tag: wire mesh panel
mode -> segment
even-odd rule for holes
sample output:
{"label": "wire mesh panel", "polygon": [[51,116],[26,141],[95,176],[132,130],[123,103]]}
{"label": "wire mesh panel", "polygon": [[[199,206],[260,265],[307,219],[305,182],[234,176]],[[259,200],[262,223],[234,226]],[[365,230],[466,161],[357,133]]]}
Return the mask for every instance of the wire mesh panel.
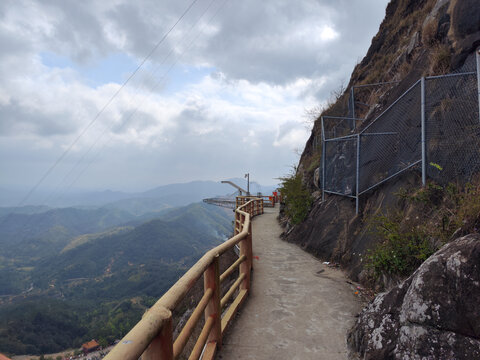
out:
{"label": "wire mesh panel", "polygon": [[325,191],[327,191],[343,195],[352,196],[356,195],[356,158],[357,136],[347,138],[328,141],[326,141],[325,146]]}
{"label": "wire mesh panel", "polygon": [[480,172],[480,123],[478,111],[477,79],[476,74],[457,74],[448,76],[429,78],[425,80],[426,104],[427,170],[427,177],[441,184],[445,184],[455,180],[466,182],[470,181],[473,174]]}
{"label": "wire mesh panel", "polygon": [[[370,84],[366,84],[354,85],[353,89],[350,93],[350,100],[353,94],[354,98],[353,105],[354,103],[353,111],[351,110],[352,106],[349,106],[349,114],[354,113],[356,118],[367,118],[376,105],[381,101],[382,97],[386,95],[390,89],[394,87],[397,81],[391,82],[383,82]],[[349,104],[352,102],[351,99]]]}
{"label": "wire mesh panel", "polygon": [[411,167],[421,159],[421,86],[419,81],[413,86],[375,120],[361,132],[360,155],[360,167],[361,175],[359,181],[359,193],[364,192],[383,181],[396,174]]}
{"label": "wire mesh panel", "polygon": [[354,132],[355,128],[354,120],[352,118],[344,117],[323,116],[324,127],[325,131],[325,139],[336,138],[350,135]]}
{"label": "wire mesh panel", "polygon": [[[480,173],[480,128],[478,83],[475,57],[472,53],[461,68],[452,74],[428,77],[418,81],[369,125],[357,134],[353,114],[358,117],[354,105],[357,101],[353,91],[350,95],[348,117],[323,116],[324,139],[323,170],[324,191],[346,196],[356,197],[358,207],[358,196],[397,175],[422,163],[422,112],[425,120],[425,167],[427,177],[443,184],[453,181],[469,182],[473,174]],[[391,82],[380,84],[369,84],[370,87],[376,85],[391,86]],[[424,86],[424,106],[422,109],[422,82]],[[359,85],[354,90],[368,87]],[[356,188],[357,184],[358,175],[358,193]],[[373,91],[369,99],[373,98]]]}

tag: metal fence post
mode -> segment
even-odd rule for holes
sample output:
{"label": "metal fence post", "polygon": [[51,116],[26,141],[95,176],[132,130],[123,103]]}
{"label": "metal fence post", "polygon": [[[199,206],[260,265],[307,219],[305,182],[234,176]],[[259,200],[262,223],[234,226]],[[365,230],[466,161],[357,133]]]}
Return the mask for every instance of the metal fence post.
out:
{"label": "metal fence post", "polygon": [[426,184],[426,140],[425,117],[425,79],[423,76],[421,79],[421,140],[422,162],[422,185],[425,186]]}
{"label": "metal fence post", "polygon": [[325,199],[325,191],[324,193],[325,187],[325,159],[326,155],[325,148],[326,150],[325,139],[325,135],[324,120],[322,115],[321,120],[322,142],[322,203]]}
{"label": "metal fence post", "polygon": [[479,105],[479,122],[480,120],[480,47],[478,47],[476,53],[476,64],[477,82],[478,101]]}
{"label": "metal fence post", "polygon": [[356,127],[356,123],[355,116],[356,118],[355,109],[354,91],[354,86],[352,86],[351,91],[351,101],[352,111],[351,115],[353,120],[353,128],[355,131]]}
{"label": "metal fence post", "polygon": [[359,189],[360,169],[360,149],[361,133],[357,134],[357,150],[356,169],[356,212],[357,216],[359,212],[359,193],[360,193]]}

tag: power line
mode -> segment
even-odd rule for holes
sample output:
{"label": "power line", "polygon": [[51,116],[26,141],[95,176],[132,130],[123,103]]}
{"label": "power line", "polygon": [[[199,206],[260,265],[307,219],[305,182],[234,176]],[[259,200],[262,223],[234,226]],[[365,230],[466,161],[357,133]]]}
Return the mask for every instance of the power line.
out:
{"label": "power line", "polygon": [[[228,0],[224,0],[207,22],[199,31],[196,36],[192,39],[186,48],[177,58],[174,62],[155,84],[151,89],[153,91],[165,80],[166,76],[170,73],[186,52],[190,49],[201,34],[207,24],[208,25],[214,19],[223,8]],[[98,157],[108,143],[112,139],[112,135],[108,140],[104,142],[102,146],[91,159],[87,165],[80,172],[70,184],[65,188],[64,193],[68,189],[72,187],[75,182],[79,179]],[[74,169],[80,165],[93,148],[108,130],[112,130],[113,125],[103,131],[82,157],[74,166],[68,174],[63,178],[62,183],[71,175]],[[144,103],[151,95],[151,94],[145,98],[125,120],[123,126],[133,117]],[[215,0],[212,0],[201,16],[190,29],[189,32],[195,27],[211,6]],[[173,47],[160,65],[164,63],[167,58],[174,52]],[[61,199],[60,195],[57,199]]]}
{"label": "power line", "polygon": [[104,111],[111,103],[115,98],[123,89],[127,84],[135,75],[145,63],[153,54],[170,33],[189,11],[198,0],[193,0],[190,4],[182,14],[173,25],[163,36],[137,67],[134,71],[125,81],[121,86],[112,96],[86,127],[82,131],[62,154],[54,163],[43,175],[39,180],[20,202],[18,205],[19,207],[23,205],[33,193],[43,182],[48,176],[58,165],[78,142],[90,127],[94,124]]}
{"label": "power line", "polygon": [[[51,198],[59,189],[73,173],[76,168],[78,168],[92,150],[105,135],[107,131],[111,130],[115,124],[113,124],[109,127],[106,127],[90,146],[87,150],[64,177],[52,194],[49,195],[44,202],[48,202]],[[87,165],[69,185],[65,188],[64,192],[72,186],[88,168],[98,156],[112,137],[110,137],[95,154]],[[209,4],[184,36],[184,40],[197,25],[216,0],[211,0]],[[175,48],[173,45],[169,52],[155,68],[151,74],[153,78],[158,70],[174,52]],[[145,98],[130,114],[124,121],[122,128],[134,116],[143,104],[151,95],[151,94]],[[163,81],[171,70],[173,66],[171,66],[160,78],[151,89],[153,92]],[[59,199],[63,196],[59,195],[56,199]],[[174,65],[178,62],[178,58]],[[133,103],[133,101],[129,101],[129,103]],[[211,18],[208,23],[213,19]]]}

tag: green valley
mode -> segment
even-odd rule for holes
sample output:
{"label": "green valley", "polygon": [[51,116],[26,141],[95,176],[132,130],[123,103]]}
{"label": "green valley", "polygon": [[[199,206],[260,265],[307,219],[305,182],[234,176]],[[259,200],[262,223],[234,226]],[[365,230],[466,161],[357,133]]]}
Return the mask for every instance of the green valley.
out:
{"label": "green valley", "polygon": [[22,214],[9,214],[0,218],[1,247],[0,284],[0,351],[13,354],[38,354],[58,351],[71,346],[79,346],[82,342],[95,338],[106,344],[118,339],[137,322],[146,308],[150,306],[206,251],[231,235],[232,223],[232,211],[200,203],[195,203],[187,206],[155,213],[156,218],[137,217],[127,212],[116,209],[80,209],[72,208],[48,210],[42,213]]}

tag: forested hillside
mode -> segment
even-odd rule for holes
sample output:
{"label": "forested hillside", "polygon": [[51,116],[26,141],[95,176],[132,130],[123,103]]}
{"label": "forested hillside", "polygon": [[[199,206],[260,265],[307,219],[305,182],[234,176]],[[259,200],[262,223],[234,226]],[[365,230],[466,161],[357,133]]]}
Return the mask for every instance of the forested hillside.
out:
{"label": "forested hillside", "polygon": [[[16,243],[15,236],[1,238],[5,245],[1,255],[4,260],[0,266],[0,327],[0,352],[21,354],[26,353],[36,354],[54,352],[72,346],[79,346],[82,341],[97,338],[106,344],[120,337],[138,320],[142,313],[206,251],[231,235],[231,211],[204,204],[198,203],[182,208],[175,209],[137,226],[120,226],[101,233],[75,237],[83,227],[92,231],[102,230],[109,226],[123,225],[121,219],[132,222],[130,217],[121,218],[122,213],[117,211],[118,217],[101,217],[102,212],[90,213],[86,210],[66,209],[26,216],[21,225],[0,227],[7,234],[25,228],[22,239]],[[49,226],[55,223],[54,219],[61,221],[64,230],[61,237],[50,237]],[[40,239],[28,235],[36,229],[42,229]],[[10,221],[18,215],[9,215],[2,220],[14,224],[20,223]]]}

